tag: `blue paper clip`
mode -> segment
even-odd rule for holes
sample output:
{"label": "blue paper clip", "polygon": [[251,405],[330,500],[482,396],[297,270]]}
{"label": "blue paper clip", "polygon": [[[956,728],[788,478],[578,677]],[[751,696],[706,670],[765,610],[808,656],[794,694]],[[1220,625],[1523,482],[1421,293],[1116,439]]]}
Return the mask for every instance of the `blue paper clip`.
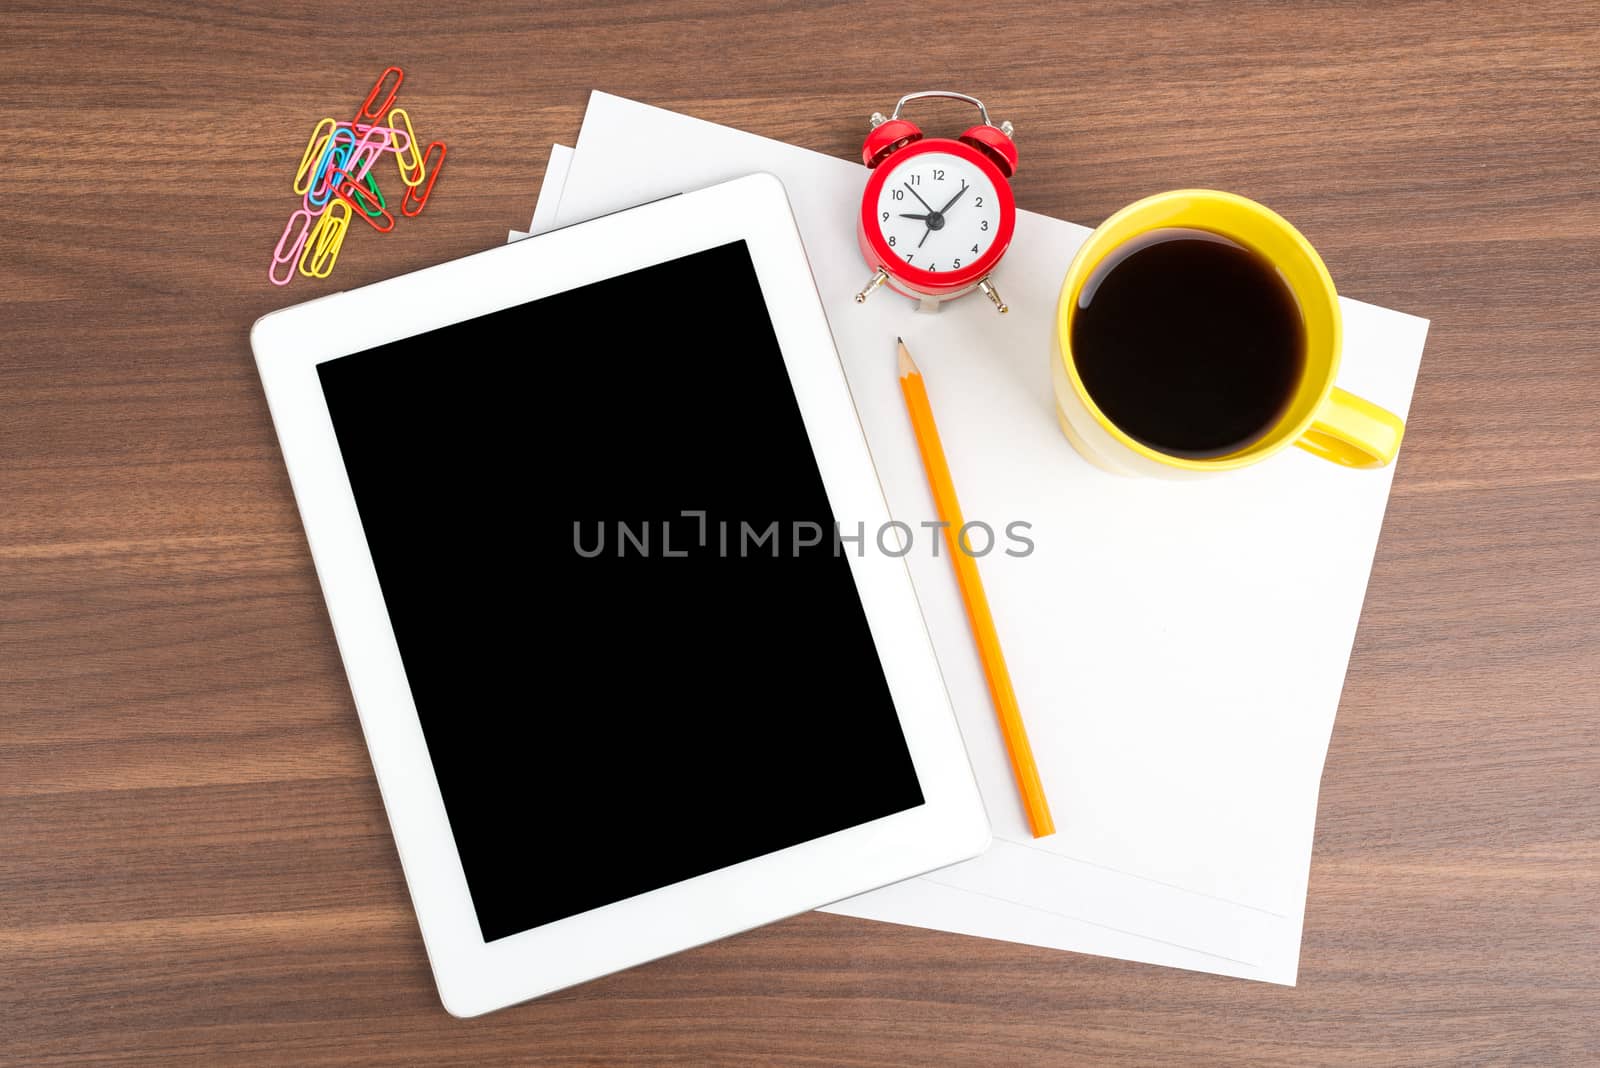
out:
{"label": "blue paper clip", "polygon": [[[329,203],[333,196],[332,177],[333,173],[344,169],[354,145],[354,135],[346,129],[336,129],[329,138],[327,147],[315,173],[306,197],[306,203],[309,208],[322,209]],[[349,139],[347,143],[337,143],[341,133]]]}

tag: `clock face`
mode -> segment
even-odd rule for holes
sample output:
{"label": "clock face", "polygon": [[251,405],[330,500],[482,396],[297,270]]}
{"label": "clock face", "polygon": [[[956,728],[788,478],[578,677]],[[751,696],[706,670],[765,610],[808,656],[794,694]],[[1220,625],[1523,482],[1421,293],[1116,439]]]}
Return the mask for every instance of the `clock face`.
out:
{"label": "clock face", "polygon": [[892,157],[884,166],[894,165],[880,190],[876,218],[885,241],[902,264],[937,273],[954,272],[971,265],[989,251],[1000,231],[1000,203],[991,180],[969,159],[943,152],[927,152],[912,156],[895,166]]}

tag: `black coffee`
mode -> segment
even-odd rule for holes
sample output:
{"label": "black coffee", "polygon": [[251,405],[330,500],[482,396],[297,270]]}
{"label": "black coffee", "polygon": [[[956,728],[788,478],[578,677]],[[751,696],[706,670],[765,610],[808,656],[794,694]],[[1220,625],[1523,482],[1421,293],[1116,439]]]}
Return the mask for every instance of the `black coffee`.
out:
{"label": "black coffee", "polygon": [[1102,262],[1081,290],[1071,335],[1074,359],[1085,388],[1104,414],[1131,437],[1159,451],[1185,458],[1207,458],[1230,454],[1258,440],[1274,425],[1294,393],[1305,364],[1304,324],[1295,297],[1274,266],[1258,254],[1220,235],[1191,229],[1160,229],[1135,239]]}

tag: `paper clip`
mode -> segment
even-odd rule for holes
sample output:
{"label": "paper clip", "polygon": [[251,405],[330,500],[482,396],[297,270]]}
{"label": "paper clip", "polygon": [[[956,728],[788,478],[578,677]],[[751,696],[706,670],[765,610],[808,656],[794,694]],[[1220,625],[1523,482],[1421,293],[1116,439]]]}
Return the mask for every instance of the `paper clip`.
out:
{"label": "paper clip", "polygon": [[[368,126],[366,132],[350,151],[347,164],[342,169],[353,179],[358,180],[365,178],[381,153],[386,150],[390,142],[390,127]],[[379,137],[378,141],[374,144],[373,137]]]}
{"label": "paper clip", "polygon": [[[378,180],[369,173],[366,176],[366,188],[369,192],[373,193],[373,197],[378,197],[378,212],[390,205],[388,200],[384,200],[384,190],[378,189]],[[365,214],[379,214],[375,211],[369,211]]]}
{"label": "paper clip", "polygon": [[[403,72],[400,67],[390,66],[382,73],[355,116],[354,123],[378,124],[394,101],[403,78]],[[391,72],[395,75],[393,86],[389,90],[381,105],[374,107],[374,103],[382,92]]]}
{"label": "paper clip", "polygon": [[[275,285],[287,285],[292,279],[296,269],[296,264],[313,226],[311,213],[301,208],[292,213],[274,250],[268,278]],[[276,272],[281,265],[287,268],[287,276],[279,278]],[[291,243],[291,236],[297,230],[297,234]]]}
{"label": "paper clip", "polygon": [[382,233],[392,232],[396,221],[384,204],[377,200],[365,189],[351,181],[348,175],[340,171],[335,177],[334,193],[372,227]]}
{"label": "paper clip", "polygon": [[[330,175],[346,166],[355,143],[353,132],[345,127],[338,127],[330,134],[323,158],[319,164],[306,195],[306,205],[308,209],[319,209],[327,205],[332,196],[332,186]],[[338,143],[341,135],[348,139],[348,143]]]}
{"label": "paper clip", "polygon": [[[402,214],[407,217],[415,217],[421,213],[430,196],[445,157],[446,146],[443,142],[435,141],[428,145],[417,168],[426,174],[426,182],[418,187],[408,187],[402,199],[401,208]],[[427,161],[436,147],[440,152],[430,167]]]}
{"label": "paper clip", "polygon": [[347,146],[337,146],[332,151],[326,164],[321,170],[316,181],[305,196],[305,206],[315,214],[319,214],[333,198],[332,175],[346,164],[349,150]]}
{"label": "paper clip", "polygon": [[358,136],[356,151],[365,150],[375,137],[380,139],[376,150],[381,151],[387,147],[391,128],[386,126],[376,125],[363,125],[358,127],[352,126],[352,133]]}
{"label": "paper clip", "polygon": [[322,152],[321,157],[310,179],[305,195],[305,205],[308,210],[323,208],[328,201],[326,180],[334,156],[339,146],[334,144],[331,135]]}
{"label": "paper clip", "polygon": [[[402,182],[408,186],[414,187],[422,182],[424,175],[422,164],[422,156],[416,146],[416,140],[408,112],[403,107],[394,107],[388,113],[388,122],[398,133],[402,129],[396,121],[396,115],[404,122],[403,132],[407,135],[407,145],[404,149],[396,147],[396,156]],[[409,153],[411,161],[406,160]]]}
{"label": "paper clip", "polygon": [[326,279],[331,273],[347,232],[351,213],[348,205],[341,201],[332,202],[306,237],[298,265],[299,272],[308,277]]}
{"label": "paper clip", "polygon": [[[356,206],[362,209],[362,213],[375,218],[383,215],[390,201],[384,196],[384,190],[378,188],[378,178],[369,172],[366,176],[366,192],[371,193],[371,197],[362,196],[362,200],[366,202]],[[350,184],[355,185],[355,177],[353,173],[350,177]],[[357,192],[361,191],[357,184]]]}
{"label": "paper clip", "polygon": [[[317,123],[308,142],[293,183],[293,193],[302,194],[307,192],[311,184],[311,174],[314,161],[318,161],[335,124],[333,118],[324,118]],[[329,128],[327,132],[323,132],[324,125]]]}
{"label": "paper clip", "polygon": [[389,140],[381,147],[381,151],[390,152],[403,152],[409,150],[412,140],[406,130],[391,126],[380,126],[358,123],[349,125],[357,135],[364,135],[375,130],[384,133]]}

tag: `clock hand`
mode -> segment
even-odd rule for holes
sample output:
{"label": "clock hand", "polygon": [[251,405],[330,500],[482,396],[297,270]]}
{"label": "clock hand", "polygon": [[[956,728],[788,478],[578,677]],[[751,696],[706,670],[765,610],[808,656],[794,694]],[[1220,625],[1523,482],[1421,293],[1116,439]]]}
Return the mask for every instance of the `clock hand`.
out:
{"label": "clock hand", "polygon": [[961,188],[939,212],[941,214],[947,213],[950,209],[965,193],[968,189],[968,185],[963,181]]}
{"label": "clock hand", "polygon": [[915,214],[901,213],[899,217],[917,220],[920,221],[926,221],[929,216],[924,214]]}
{"label": "clock hand", "polygon": [[932,227],[930,225],[925,231],[921,240],[919,240],[917,248],[920,249],[928,236],[932,231]]}
{"label": "clock hand", "polygon": [[934,209],[923,199],[909,183],[902,183],[905,187],[930,213],[934,213]]}

